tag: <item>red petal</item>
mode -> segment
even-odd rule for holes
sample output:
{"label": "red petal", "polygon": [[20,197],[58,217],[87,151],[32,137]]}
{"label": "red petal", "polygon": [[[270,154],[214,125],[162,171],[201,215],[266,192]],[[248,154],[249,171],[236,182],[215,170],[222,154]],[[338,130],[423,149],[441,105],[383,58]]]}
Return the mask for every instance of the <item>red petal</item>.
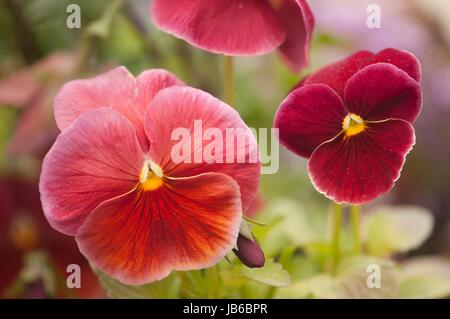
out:
{"label": "red petal", "polygon": [[417,81],[419,81],[421,72],[420,63],[414,55],[406,51],[388,48],[376,54],[368,51],[360,51],[342,60],[330,65],[326,66],[308,77],[304,83],[304,85],[316,83],[324,83],[335,89],[338,94],[343,97],[345,86],[347,82],[354,74],[368,65],[382,62],[392,64],[408,73],[411,77]]}
{"label": "red petal", "polygon": [[185,40],[191,44],[211,52],[229,55],[251,55],[264,54],[273,50],[279,46],[285,38],[286,34],[274,10],[266,0],[234,0],[220,1],[200,0],[154,0],[152,6],[152,16],[156,25],[163,30]]}
{"label": "red petal", "polygon": [[315,150],[308,163],[308,169],[312,181],[317,190],[336,202],[340,203],[361,204],[372,200],[380,195],[389,191],[394,185],[395,181],[399,178],[407,153],[411,150],[414,143],[414,131],[410,123],[403,120],[394,119],[370,124],[366,131],[346,139],[341,135],[329,142],[324,143]]}
{"label": "red petal", "polygon": [[323,84],[314,84],[301,87],[293,91],[282,103],[279,108],[275,117],[274,127],[279,129],[279,135],[281,143],[297,154],[304,157],[309,157],[314,150],[322,143],[335,137],[342,129],[342,122],[348,112],[344,108],[341,98],[329,87]]}
{"label": "red petal", "polygon": [[287,33],[286,39],[280,47],[280,52],[282,56],[293,71],[297,72],[309,63],[309,50],[315,23],[313,14],[306,0],[302,0],[288,1],[282,0],[277,9],[280,20],[284,27]]}
{"label": "red petal", "polygon": [[[152,102],[146,114],[145,127],[148,137],[151,142],[150,158],[162,167],[164,174],[174,177],[183,177],[192,176],[207,172],[223,173],[232,177],[240,186],[244,211],[248,208],[257,191],[259,181],[260,163],[257,156],[257,143],[252,133],[241,119],[239,115],[233,108],[201,90],[185,87],[173,87],[161,91]],[[227,131],[234,130],[241,130],[239,134],[243,139],[243,143],[233,142],[233,137],[226,139]],[[174,160],[172,152],[178,153],[179,145],[187,146],[186,154]],[[218,141],[215,153],[209,158],[208,145],[214,145],[216,140]],[[219,132],[222,138],[203,136],[212,130]],[[181,130],[180,129],[190,134],[186,139],[173,134]],[[237,162],[240,154],[245,162]]]}
{"label": "red petal", "polygon": [[206,268],[212,266],[227,254],[236,244],[242,214],[238,185],[229,177],[222,174],[209,173],[193,177],[166,181],[167,185],[153,191],[145,192],[138,190],[102,204],[88,217],[77,233],[76,238],[81,252],[91,261],[94,266],[126,284],[143,284],[162,279],[173,270],[186,270]]}
{"label": "red petal", "polygon": [[136,80],[132,74],[124,67],[118,67],[108,72],[92,78],[68,82],[60,91],[56,97],[54,107],[56,122],[61,130],[65,129],[84,112],[101,107],[108,107],[118,112],[127,117],[136,128],[139,140],[144,148],[148,147],[143,128],[143,120],[146,109],[154,95],[160,90],[169,86],[182,84],[175,76],[168,72],[163,70],[151,70],[143,72]]}
{"label": "red petal", "polygon": [[374,55],[371,60],[371,63],[389,63],[394,65],[400,69],[406,72],[411,77],[419,83],[421,79],[421,70],[420,61],[411,53],[405,50],[400,50],[391,48],[387,48]]}
{"label": "red petal", "polygon": [[117,113],[106,108],[101,108],[83,114],[80,118],[60,134],[52,148],[46,156],[44,160],[40,180],[40,192],[44,212],[51,225],[56,229],[66,234],[73,235],[84,220],[94,208],[102,202],[130,191],[137,185],[140,172],[144,163],[144,158],[137,139],[134,128],[126,118]]}
{"label": "red petal", "polygon": [[351,77],[348,81],[345,90],[345,103],[346,107],[349,111],[362,117],[363,119],[373,121],[382,120],[390,118],[398,118],[413,122],[420,113],[422,102],[421,92],[419,83],[412,78],[405,72],[391,64],[383,63],[378,63],[366,67]]}

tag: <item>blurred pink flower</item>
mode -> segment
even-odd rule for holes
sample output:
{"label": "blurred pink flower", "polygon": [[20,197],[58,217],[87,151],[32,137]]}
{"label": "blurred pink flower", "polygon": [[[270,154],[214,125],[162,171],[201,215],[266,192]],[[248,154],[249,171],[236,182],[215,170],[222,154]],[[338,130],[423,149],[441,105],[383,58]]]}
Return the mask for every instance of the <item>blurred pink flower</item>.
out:
{"label": "blurred pink flower", "polygon": [[74,71],[76,66],[76,59],[74,54],[56,52],[50,55],[37,62],[31,66],[23,69],[5,78],[0,80],[0,106],[18,108],[21,113],[18,122],[8,146],[8,151],[13,154],[28,154],[40,156],[46,152],[56,137],[58,130],[54,123],[54,119],[52,109],[52,101],[56,89],[62,82],[67,80]]}
{"label": "blurred pink flower", "polygon": [[156,25],[163,30],[185,40],[193,45],[210,52],[228,55],[259,55],[268,53],[278,48],[282,57],[290,68],[295,72],[308,64],[309,48],[314,27],[314,17],[306,0],[219,0],[215,1],[205,0],[153,0],[151,14]]}

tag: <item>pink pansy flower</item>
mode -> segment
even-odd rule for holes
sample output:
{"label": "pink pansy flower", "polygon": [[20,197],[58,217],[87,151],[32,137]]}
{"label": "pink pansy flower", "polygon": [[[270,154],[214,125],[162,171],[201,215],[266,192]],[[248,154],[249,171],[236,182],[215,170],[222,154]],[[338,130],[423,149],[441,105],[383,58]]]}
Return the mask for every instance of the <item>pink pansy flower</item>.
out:
{"label": "pink pansy flower", "polygon": [[309,48],[314,27],[314,18],[306,0],[170,0],[154,0],[151,11],[154,22],[161,29],[187,41],[191,44],[207,51],[220,54],[244,56],[265,54],[279,48],[280,53],[290,68],[296,72],[308,63]]}
{"label": "pink pansy flower", "polygon": [[298,85],[281,104],[275,118],[274,126],[279,128],[280,141],[291,150],[302,157],[309,158],[308,169],[312,181],[317,190],[336,202],[358,204],[372,200],[391,189],[398,178],[407,154],[412,148],[415,141],[414,131],[412,124],[420,113],[422,102],[420,83],[421,70],[419,61],[409,52],[392,49],[386,49],[376,54],[365,51],[358,52],[343,60],[324,68],[309,76]]}
{"label": "pink pansy flower", "polygon": [[12,154],[17,155],[34,155],[41,157],[46,153],[58,134],[58,130],[54,122],[51,99],[53,99],[56,89],[71,77],[76,70],[77,62],[76,55],[64,52],[56,52],[44,57],[32,65],[24,68],[4,78],[0,79],[0,106],[13,107],[21,110],[14,133],[9,142],[7,150]]}
{"label": "pink pansy flower", "polygon": [[[61,232],[74,236],[82,253],[96,267],[126,284],[143,284],[164,278],[173,270],[189,270],[212,266],[235,247],[243,213],[248,208],[258,188],[260,162],[236,162],[236,154],[244,154],[248,159],[257,149],[256,141],[236,111],[226,104],[202,91],[184,86],[174,75],[162,70],[148,70],[135,78],[122,66],[107,73],[94,78],[69,82],[61,90],[55,100],[56,121],[62,132],[44,160],[40,183],[41,198],[45,214],[51,225]],[[245,143],[221,143],[222,151],[216,148],[214,160],[189,161],[210,145],[212,139],[174,140],[172,134],[181,128],[193,133],[200,120],[204,132],[210,129],[224,133],[228,129],[242,130]],[[186,153],[182,153],[186,161],[174,162],[172,151],[179,150],[180,142]]]}

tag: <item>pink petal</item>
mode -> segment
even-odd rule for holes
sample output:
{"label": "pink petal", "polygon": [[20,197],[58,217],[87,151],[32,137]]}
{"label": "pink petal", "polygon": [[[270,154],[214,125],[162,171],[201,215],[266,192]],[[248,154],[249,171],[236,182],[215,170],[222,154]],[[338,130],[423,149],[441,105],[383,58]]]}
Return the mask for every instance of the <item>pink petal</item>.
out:
{"label": "pink petal", "polygon": [[18,120],[14,133],[8,144],[8,152],[15,155],[34,155],[42,158],[54,142],[59,131],[54,122],[53,113],[51,109],[51,105],[48,100],[48,92],[44,90],[36,96]]}
{"label": "pink petal", "polygon": [[275,117],[274,127],[279,129],[279,137],[282,144],[297,154],[304,157],[309,157],[314,150],[322,143],[335,137],[342,129],[342,122],[348,112],[344,108],[342,100],[331,88],[323,84],[314,84],[301,87],[290,93],[280,106]]}
{"label": "pink petal", "polygon": [[313,14],[306,0],[278,0],[276,8],[281,22],[283,25],[287,33],[286,39],[280,47],[281,56],[285,59],[287,63],[294,72],[298,72],[303,67],[309,64],[309,50],[315,23]]}
{"label": "pink petal", "polygon": [[119,114],[106,108],[101,108],[86,113],[60,134],[55,143],[44,159],[40,181],[40,191],[44,212],[51,225],[57,230],[70,235],[74,235],[79,227],[95,207],[104,201],[121,195],[134,189],[138,183],[140,172],[144,163],[144,158],[137,139],[134,127],[126,118]]}
{"label": "pink petal", "polygon": [[368,202],[389,191],[394,185],[395,181],[399,178],[407,153],[411,150],[414,143],[414,130],[409,122],[397,119],[394,119],[370,124],[366,131],[346,139],[341,135],[331,141],[324,143],[315,150],[308,163],[308,168],[311,179],[316,189],[335,202],[342,203],[359,204]]}
{"label": "pink petal", "polygon": [[376,54],[368,51],[360,51],[342,60],[327,66],[323,68],[311,75],[304,81],[304,85],[316,83],[323,83],[328,85],[334,89],[342,98],[344,94],[344,89],[347,82],[354,74],[368,65],[382,62],[392,64],[408,73],[411,77],[417,81],[419,80],[421,71],[420,66],[420,62],[410,52],[394,49],[385,49]]}
{"label": "pink petal", "polygon": [[144,115],[150,103],[159,91],[165,88],[173,86],[182,86],[186,85],[173,74],[163,69],[152,69],[142,72],[137,78],[138,85],[139,91],[139,98],[140,100],[138,104],[141,108]]}
{"label": "pink petal", "polygon": [[189,270],[210,267],[224,257],[236,244],[242,214],[238,185],[229,177],[222,174],[209,173],[194,177],[165,181],[168,185],[153,191],[143,191],[139,189],[125,195],[103,203],[88,217],[77,233],[76,238],[81,251],[95,267],[126,284],[143,284],[163,279],[173,270]]}
{"label": "pink petal", "polygon": [[91,78],[71,81],[64,85],[58,94],[55,99],[54,108],[55,116],[58,127],[63,131],[82,114],[87,111],[101,107],[109,107],[123,114],[134,124],[139,123],[142,113],[135,101],[136,91],[135,89],[137,84],[136,80],[125,67],[117,67],[101,75]]}
{"label": "pink petal", "polygon": [[351,77],[348,81],[345,90],[345,103],[348,110],[362,117],[363,119],[373,121],[382,120],[390,118],[397,118],[406,120],[412,123],[416,119],[420,112],[422,103],[422,99],[420,85],[404,71],[391,64],[383,63],[378,63],[366,67]]}
{"label": "pink petal", "polygon": [[37,93],[41,86],[33,77],[29,70],[22,70],[5,78],[0,80],[0,106],[11,106],[15,107],[20,108],[24,107]]}
{"label": "pink petal", "polygon": [[[257,191],[259,181],[260,163],[258,158],[256,141],[252,133],[241,119],[238,113],[231,107],[203,91],[186,87],[172,87],[161,91],[151,103],[146,115],[145,124],[146,132],[151,144],[149,155],[151,159],[162,167],[164,174],[174,177],[186,177],[208,172],[224,173],[230,176],[239,184],[244,210],[248,208]],[[227,129],[234,132],[242,138],[242,142],[237,142],[233,139],[234,135],[227,139]],[[202,136],[213,130],[222,136],[221,138]],[[178,152],[180,144],[185,147],[186,153]],[[182,137],[176,133],[182,131],[190,134]],[[182,156],[175,160],[173,154]],[[216,144],[215,152],[209,152]],[[211,153],[211,157],[207,156]]]}
{"label": "pink petal", "polygon": [[211,52],[229,55],[255,55],[268,53],[278,47],[285,39],[286,33],[274,10],[267,0],[233,0],[221,1],[199,0],[154,0],[152,6],[152,16],[155,23],[159,28],[165,31],[185,40],[195,46]]}
{"label": "pink petal", "polygon": [[55,116],[58,127],[62,130],[66,129],[71,123],[83,113],[90,110],[101,107],[108,107],[118,112],[127,117],[136,128],[137,134],[143,148],[148,147],[146,138],[143,127],[143,120],[146,109],[150,101],[159,90],[172,85],[180,85],[182,84],[175,76],[168,72],[163,70],[151,70],[143,72],[136,80],[130,72],[124,67],[118,67],[103,74],[89,79],[77,80],[67,83],[61,90],[56,97],[54,106]]}
{"label": "pink petal", "polygon": [[61,52],[55,52],[39,60],[31,66],[26,67],[15,73],[5,78],[0,80],[0,104],[10,105],[16,107],[24,107],[27,103],[31,102],[49,81],[69,75],[74,70],[76,63],[75,55]]}

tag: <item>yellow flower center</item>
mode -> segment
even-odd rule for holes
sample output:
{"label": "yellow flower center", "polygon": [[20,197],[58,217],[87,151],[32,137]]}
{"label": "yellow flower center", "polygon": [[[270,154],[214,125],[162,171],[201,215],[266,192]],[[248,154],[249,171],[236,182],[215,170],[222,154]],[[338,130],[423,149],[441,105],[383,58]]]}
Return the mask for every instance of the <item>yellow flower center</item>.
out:
{"label": "yellow flower center", "polygon": [[10,238],[14,247],[20,251],[27,251],[33,249],[37,245],[39,236],[37,226],[30,216],[26,214],[18,214],[13,220],[10,226]]}
{"label": "yellow flower center", "polygon": [[147,159],[144,164],[139,177],[139,181],[141,185],[141,188],[145,191],[153,191],[159,188],[163,185],[163,173],[161,167],[152,161]]}
{"label": "yellow flower center", "polygon": [[364,120],[358,115],[351,113],[349,113],[344,119],[342,125],[343,130],[345,131],[346,137],[348,137],[356,135],[364,131],[366,128]]}

